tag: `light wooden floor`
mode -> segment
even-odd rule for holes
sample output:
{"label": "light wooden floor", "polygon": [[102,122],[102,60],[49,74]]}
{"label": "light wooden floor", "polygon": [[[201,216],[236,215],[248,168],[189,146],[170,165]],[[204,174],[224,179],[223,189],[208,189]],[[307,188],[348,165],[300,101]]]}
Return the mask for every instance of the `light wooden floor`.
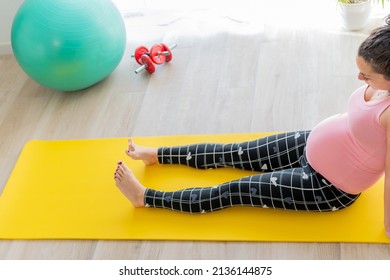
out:
{"label": "light wooden floor", "polygon": [[[54,92],[39,85],[29,79],[19,67],[13,56],[0,56],[0,191],[4,187],[24,144],[31,139],[71,139],[184,134],[214,133],[228,133],[308,129],[327,116],[344,111],[349,94],[362,83],[356,79],[355,55],[357,47],[366,35],[367,30],[359,33],[350,33],[335,29],[297,28],[284,28],[243,23],[223,17],[208,18],[190,17],[149,29],[150,35],[147,42],[139,35],[142,24],[129,26],[128,49],[120,65],[109,78],[87,90],[72,93]],[[390,259],[390,245],[331,243],[162,242],[148,241],[65,241],[61,240],[45,241],[16,241],[2,240],[0,244],[0,259]],[[157,68],[155,75],[144,73],[137,75],[132,71],[138,67],[129,54],[140,44],[150,45],[161,41],[178,44],[172,63]],[[138,28],[139,33],[131,33]]]}

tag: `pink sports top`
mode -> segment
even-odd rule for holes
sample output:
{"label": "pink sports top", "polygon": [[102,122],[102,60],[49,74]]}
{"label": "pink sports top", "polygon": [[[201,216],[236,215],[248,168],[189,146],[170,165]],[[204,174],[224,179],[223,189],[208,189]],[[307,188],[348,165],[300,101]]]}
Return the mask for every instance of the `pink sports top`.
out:
{"label": "pink sports top", "polygon": [[326,119],[314,127],[307,140],[306,153],[309,164],[318,172],[334,185],[344,191],[351,194],[357,194],[368,188],[383,176],[385,167],[386,147],[387,147],[386,132],[385,128],[379,123],[380,116],[386,108],[390,106],[390,97],[366,102],[365,95],[367,87],[366,85],[359,88],[349,97],[347,113],[336,115]]}

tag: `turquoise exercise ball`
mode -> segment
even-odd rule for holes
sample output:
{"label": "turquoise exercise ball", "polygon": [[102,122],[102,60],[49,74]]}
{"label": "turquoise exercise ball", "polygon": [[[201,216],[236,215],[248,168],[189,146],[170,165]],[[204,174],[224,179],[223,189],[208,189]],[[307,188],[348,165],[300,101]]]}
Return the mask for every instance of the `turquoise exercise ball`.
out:
{"label": "turquoise exercise ball", "polygon": [[52,89],[62,91],[76,91],[92,86],[110,75],[118,65],[124,54],[126,43],[126,30],[121,14],[113,3],[109,0],[25,0],[18,10],[13,21],[11,33],[11,42],[13,51],[17,61],[26,74],[40,84]]}

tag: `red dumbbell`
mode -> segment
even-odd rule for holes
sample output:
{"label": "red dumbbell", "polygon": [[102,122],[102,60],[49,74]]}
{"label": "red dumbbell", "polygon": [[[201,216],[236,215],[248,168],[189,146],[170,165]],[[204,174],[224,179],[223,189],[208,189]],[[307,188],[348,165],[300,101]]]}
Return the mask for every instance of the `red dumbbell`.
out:
{"label": "red dumbbell", "polygon": [[142,71],[144,70],[148,71],[151,74],[155,72],[155,67],[152,61],[148,55],[147,54],[143,54],[139,59],[140,63],[142,66],[135,70],[136,75],[137,74]]}
{"label": "red dumbbell", "polygon": [[170,48],[166,45],[164,44],[156,44],[152,46],[152,47],[149,54],[152,60],[155,64],[163,64],[164,62],[168,62],[172,60],[172,52],[171,50],[178,46],[176,44],[172,45]]}
{"label": "red dumbbell", "polygon": [[158,64],[158,65],[172,60],[172,53],[171,49],[173,49],[178,46],[175,44],[169,48],[164,44],[156,44],[152,46],[150,51],[144,46],[137,47],[133,55],[130,55],[142,66],[135,70],[136,75],[137,74],[144,70],[148,71],[150,73],[155,73],[155,67],[152,63]]}
{"label": "red dumbbell", "polygon": [[149,55],[149,51],[147,47],[143,46],[140,46],[136,48],[134,55],[130,55],[133,57],[135,57],[136,62],[142,65],[142,63],[140,59],[141,59],[142,55],[147,54],[145,55]]}

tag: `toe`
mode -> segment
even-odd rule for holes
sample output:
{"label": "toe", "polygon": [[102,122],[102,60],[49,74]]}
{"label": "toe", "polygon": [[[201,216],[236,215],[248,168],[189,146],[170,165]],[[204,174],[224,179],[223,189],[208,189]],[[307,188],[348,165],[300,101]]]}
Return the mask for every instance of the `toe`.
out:
{"label": "toe", "polygon": [[123,176],[124,171],[123,167],[123,163],[122,161],[118,161],[115,172],[118,176]]}
{"label": "toe", "polygon": [[116,171],[114,174],[114,179],[117,184],[119,184],[121,181],[121,176],[119,176],[119,175]]}
{"label": "toe", "polygon": [[124,172],[124,170],[122,166],[120,165],[119,164],[116,170],[116,172],[119,176],[123,176]]}
{"label": "toe", "polygon": [[129,139],[128,141],[129,145],[128,148],[129,152],[131,152],[135,151],[135,145],[132,139]]}
{"label": "toe", "polygon": [[126,154],[131,157],[133,157],[134,156],[135,148],[133,141],[130,138],[129,140],[129,144],[126,150]]}

